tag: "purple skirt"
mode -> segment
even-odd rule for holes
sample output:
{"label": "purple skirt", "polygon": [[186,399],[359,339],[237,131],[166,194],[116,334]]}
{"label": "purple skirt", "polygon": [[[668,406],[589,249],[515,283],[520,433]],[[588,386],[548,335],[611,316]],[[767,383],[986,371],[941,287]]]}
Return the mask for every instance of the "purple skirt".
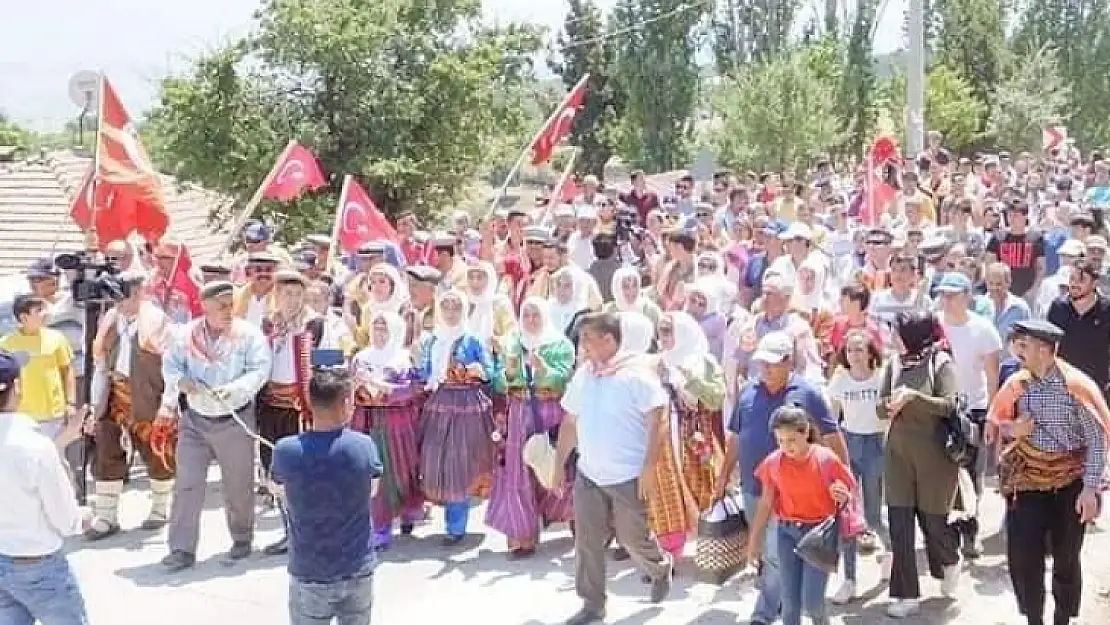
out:
{"label": "purple skirt", "polygon": [[[523,462],[522,453],[525,442],[535,433],[535,421],[532,415],[531,402],[522,398],[510,397],[508,402],[507,427],[503,466],[494,466],[492,493],[484,521],[488,526],[504,534],[511,540],[520,542],[537,541],[542,525],[573,520],[574,516],[571,485],[574,479],[569,468],[564,490],[560,492],[546,490],[540,485],[529,467]],[[544,430],[550,430],[559,426],[565,416],[558,399],[535,401]]]}
{"label": "purple skirt", "polygon": [[418,433],[419,410],[414,403],[402,406],[369,407],[361,406],[356,408],[352,424],[354,428],[371,436],[378,448],[383,465],[383,472],[378,491],[371,501],[371,510],[375,528],[391,527],[393,519],[421,508],[424,499],[420,484]]}
{"label": "purple skirt", "polygon": [[442,385],[425,402],[422,415],[421,460],[424,493],[429,500],[438,503],[466,501],[481,478],[488,476],[492,469],[494,453],[493,443],[490,437],[493,429],[492,402],[480,385]]}

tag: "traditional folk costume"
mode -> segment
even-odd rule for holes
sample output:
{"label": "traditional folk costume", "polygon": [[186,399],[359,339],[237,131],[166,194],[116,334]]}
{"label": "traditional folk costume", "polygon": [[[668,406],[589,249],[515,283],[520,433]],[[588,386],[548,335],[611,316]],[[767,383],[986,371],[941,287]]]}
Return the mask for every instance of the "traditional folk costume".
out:
{"label": "traditional folk costume", "polygon": [[657,471],[661,484],[672,484],[666,488],[660,488],[649,503],[649,518],[662,547],[676,556],[681,556],[688,532],[693,529],[699,514],[710,507],[715,490],[715,484],[723,447],[723,423],[721,412],[724,395],[724,379],[719,366],[709,351],[708,343],[695,320],[688,313],[675,312],[664,314],[664,323],[669,321],[672,328],[674,345],[661,354],[662,381],[671,399],[667,425],[670,444],[662,448]]}
{"label": "traditional folk costume", "polygon": [[[632,312],[640,314],[649,319],[653,326],[657,324],[662,314],[660,307],[645,296],[642,291],[642,277],[637,267],[624,266],[615,271],[612,278],[611,289],[614,300],[606,305],[606,312]],[[626,293],[626,285],[634,284],[636,296],[630,298]],[[628,290],[634,288],[629,285]]]}
{"label": "traditional folk costume", "polygon": [[[378,311],[369,321],[371,344],[352,358],[351,367],[357,385],[355,395],[356,408],[351,428],[369,434],[376,443],[384,469],[378,490],[371,501],[371,510],[375,531],[375,548],[380,550],[388,547],[391,538],[394,520],[400,517],[402,534],[411,534],[415,522],[423,518],[423,494],[420,484],[419,420],[423,389],[408,350],[403,344],[405,336],[405,322],[394,312]],[[388,327],[388,336],[382,345],[373,336],[373,323],[383,320]]]}
{"label": "traditional folk costume", "polygon": [[487,262],[478,262],[469,266],[468,271],[482,271],[486,277],[486,285],[481,293],[476,293],[471,289],[467,288],[467,296],[470,302],[470,309],[467,319],[467,330],[482,340],[487,349],[496,351],[514,329],[515,321],[511,302],[506,296],[498,292],[498,278],[493,265]]}
{"label": "traditional folk costume", "polygon": [[686,287],[685,291],[688,298],[694,294],[700,294],[707,303],[706,312],[694,318],[708,342],[710,354],[719,362],[723,359],[724,346],[728,328],[727,317],[719,312],[720,286],[714,278],[701,278]]}
{"label": "traditional folk costume", "polygon": [[[259,392],[256,411],[258,434],[272,444],[285,437],[297,435],[311,427],[311,406],[308,399],[308,386],[311,379],[311,355],[313,350],[319,347],[324,331],[324,319],[305,305],[293,314],[279,312],[263,321],[262,332],[268,340],[272,353],[272,366],[268,381]],[[269,480],[273,453],[272,447],[261,444],[259,454],[262,469]],[[293,272],[281,272],[275,276],[275,282],[304,284],[304,277]],[[286,537],[265,549],[268,554],[285,553]],[[279,498],[277,504],[284,520],[285,514],[284,506]]]}
{"label": "traditional folk costume", "polygon": [[129,467],[128,456],[121,443],[125,431],[142,458],[151,481],[151,511],[141,528],[148,530],[159,529],[167,523],[176,467],[174,453],[176,437],[167,432],[160,439],[153,426],[163,395],[162,357],[169,334],[169,319],[154,303],[142,302],[135,316],[127,317],[114,308],[105,313],[92,347],[95,367],[91,402],[96,417],[93,473],[96,480],[95,518],[85,537],[94,541],[119,532],[118,515],[119,501]]}
{"label": "traditional folk costume", "polygon": [[[572,521],[574,514],[570,488],[561,492],[545,491],[522,458],[525,443],[533,434],[556,434],[565,414],[560,403],[565,386],[574,372],[574,347],[551,323],[546,301],[537,297],[528,297],[522,306],[522,315],[531,309],[541,316],[541,330],[535,334],[525,331],[523,327],[508,340],[504,352],[506,366],[499,382],[508,395],[508,409],[504,420],[498,420],[499,458],[494,468],[491,498],[486,514],[486,525],[505,534],[508,538],[510,551],[518,557],[534,554],[542,527],[552,523]],[[537,355],[543,366],[534,369],[529,363],[529,354]],[[573,484],[572,476],[568,476],[565,484]]]}
{"label": "traditional folk costume", "polygon": [[[1052,589],[1055,608],[1054,625],[1066,625],[1078,615],[1082,590],[1081,553],[1085,530],[1075,506],[1083,489],[1105,491],[1110,411],[1096,384],[1082,372],[1058,358],[1047,374],[1039,378],[1026,369],[1014,374],[996,394],[987,417],[994,428],[1000,428],[1005,442],[1008,425],[1018,418],[1034,420],[1032,434],[1005,443],[999,463],[1000,486],[1007,503],[1008,567],[1019,609],[1030,625],[1043,625],[1046,551],[1052,553]],[[1057,345],[1064,332],[1048,322],[1033,320],[1015,323],[1014,333]]]}
{"label": "traditional folk costume", "polygon": [[[404,316],[409,298],[407,283],[401,276],[397,269],[386,263],[379,263],[372,268],[364,281],[364,295],[361,300],[359,310],[360,314],[359,321],[355,334],[356,343],[360,348],[364,348],[369,344],[370,324],[373,317],[382,312],[389,312]],[[390,283],[388,294],[374,289],[373,284],[374,280],[385,277]]]}
{"label": "traditional folk costume", "polygon": [[[470,496],[481,494],[492,473],[494,459],[493,444],[492,402],[487,393],[488,383],[495,373],[493,360],[480,339],[466,330],[468,305],[465,295],[453,289],[439,297],[436,310],[437,326],[435,331],[425,339],[422,350],[421,375],[430,394],[422,410],[422,436],[421,463],[424,493],[430,501],[444,504],[447,530],[446,545],[457,545],[465,537]],[[444,315],[444,305],[461,307],[458,321],[450,325]]]}
{"label": "traditional folk costume", "polygon": [[[590,311],[588,285],[592,280],[589,275],[574,268],[566,267],[556,272],[552,279],[552,292],[548,298],[548,302],[552,325],[572,342],[577,350],[578,342],[578,321]],[[566,289],[559,289],[558,284],[569,278],[572,286],[568,293]]]}
{"label": "traditional folk costume", "polygon": [[655,300],[663,311],[681,310],[685,302],[684,286],[694,279],[694,267],[692,263],[686,264],[675,259],[666,263],[660,272],[659,278],[654,289]]}

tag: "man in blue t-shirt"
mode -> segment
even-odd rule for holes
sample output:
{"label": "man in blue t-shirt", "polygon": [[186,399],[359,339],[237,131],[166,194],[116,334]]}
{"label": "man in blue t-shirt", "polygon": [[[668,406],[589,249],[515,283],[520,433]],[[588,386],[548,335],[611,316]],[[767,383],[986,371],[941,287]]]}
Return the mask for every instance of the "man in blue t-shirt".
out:
{"label": "man in blue t-shirt", "polygon": [[353,408],[351,375],[343,367],[315,369],[309,388],[313,417],[313,429],[300,435],[281,439],[274,449],[272,468],[274,481],[281,485],[288,510],[290,595],[289,606],[292,625],[316,625],[337,618],[346,625],[365,625],[370,623],[372,596],[372,576],[375,563],[370,508],[373,481],[381,475],[382,465],[376,446],[369,436],[346,428]]}
{"label": "man in blue t-shirt", "polygon": [[[760,340],[751,359],[761,364],[757,380],[749,384],[740,392],[730,421],[726,457],[718,478],[718,497],[722,496],[733,472],[738,465],[746,517],[754,520],[761,493],[760,483],[755,476],[756,467],[778,447],[770,425],[773,414],[784,405],[798,405],[805,409],[821,436],[821,442],[837,454],[847,466],[849,460],[846,444],[834,416],[819,389],[794,372],[796,345],[790,335],[776,330],[765,335]],[[768,526],[762,560],[763,565],[760,575],[760,592],[750,623],[760,625],[769,625],[778,619],[782,592],[777,554],[774,547],[777,543],[773,518]]]}

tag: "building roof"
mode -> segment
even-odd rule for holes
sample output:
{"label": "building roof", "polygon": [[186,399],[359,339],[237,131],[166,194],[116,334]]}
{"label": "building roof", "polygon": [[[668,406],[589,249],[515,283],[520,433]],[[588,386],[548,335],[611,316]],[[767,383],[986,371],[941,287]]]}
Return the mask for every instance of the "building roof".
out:
{"label": "building roof", "polygon": [[[84,249],[84,236],[69,216],[70,204],[92,162],[92,158],[69,152],[57,152],[24,162],[0,163],[0,276],[20,273],[34,260],[49,254]],[[191,185],[180,185],[171,177],[161,176],[171,222],[168,235],[187,244],[195,263],[213,260],[227,234],[226,229],[213,231],[207,222],[213,209],[230,200],[224,197]]]}

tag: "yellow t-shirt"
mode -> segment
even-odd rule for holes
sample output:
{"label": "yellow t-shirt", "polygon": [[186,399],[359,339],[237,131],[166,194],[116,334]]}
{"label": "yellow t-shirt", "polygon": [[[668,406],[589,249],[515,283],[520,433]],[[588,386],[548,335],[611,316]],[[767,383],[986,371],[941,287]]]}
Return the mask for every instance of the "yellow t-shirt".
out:
{"label": "yellow t-shirt", "polygon": [[65,383],[61,372],[70,366],[73,356],[70,345],[63,334],[53,329],[43,328],[38,334],[32,335],[17,331],[0,339],[0,347],[10,352],[25,352],[30,358],[21,371],[20,383],[22,396],[18,411],[38,421],[46,421],[63,417],[66,410]]}

